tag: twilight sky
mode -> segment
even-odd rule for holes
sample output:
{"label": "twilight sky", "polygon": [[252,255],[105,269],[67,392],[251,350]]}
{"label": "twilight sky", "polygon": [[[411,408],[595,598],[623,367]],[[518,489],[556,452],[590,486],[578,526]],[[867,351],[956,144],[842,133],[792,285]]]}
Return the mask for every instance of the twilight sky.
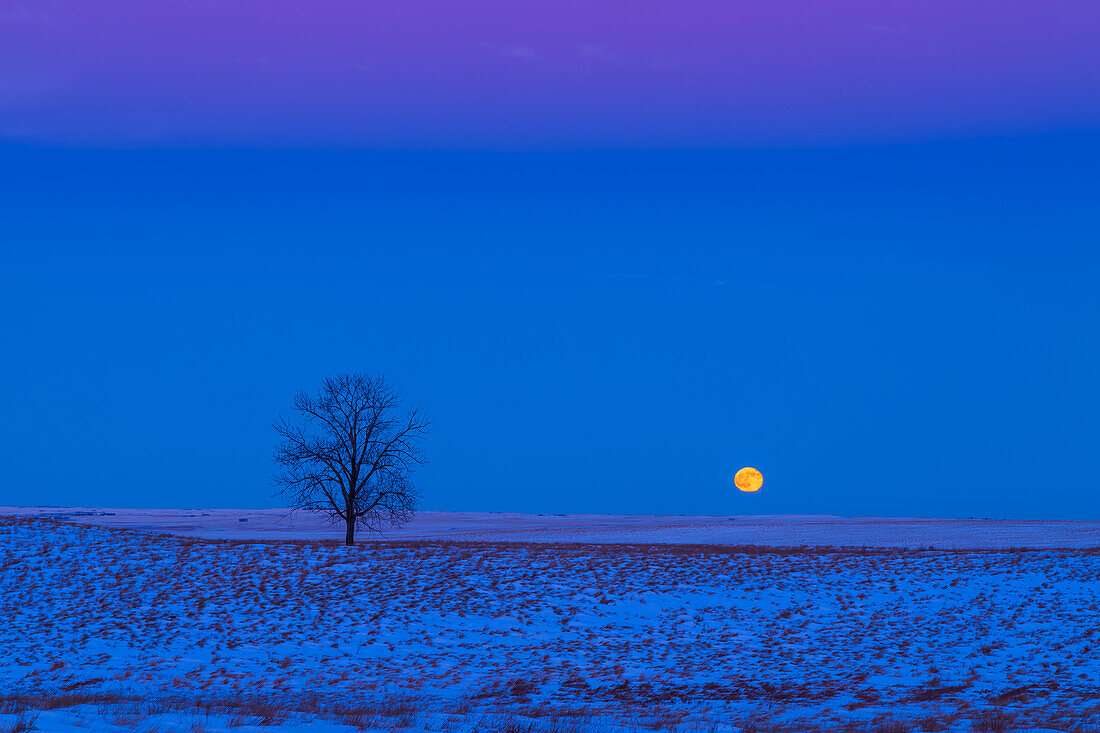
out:
{"label": "twilight sky", "polygon": [[[1100,5],[1086,2],[635,2],[205,1],[0,2],[0,504],[271,507],[271,422],[295,393],[338,371],[382,372],[436,418],[421,479],[425,508],[546,512],[807,513],[1100,519],[1100,287],[1100,43]],[[744,464],[765,472],[764,491],[737,495],[731,477]]]}
{"label": "twilight sky", "polygon": [[1096,52],[1100,4],[1078,0],[953,0],[809,2],[805,0],[554,0],[311,0],[0,0],[0,136],[12,140],[119,145],[154,144],[334,145],[372,148],[676,147],[880,141],[1089,129],[1100,123],[1100,52]]}

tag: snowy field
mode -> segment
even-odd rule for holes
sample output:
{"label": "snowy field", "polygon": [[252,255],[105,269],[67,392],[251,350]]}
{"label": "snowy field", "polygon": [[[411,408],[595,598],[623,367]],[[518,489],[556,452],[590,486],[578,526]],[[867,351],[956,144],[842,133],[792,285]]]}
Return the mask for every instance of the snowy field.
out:
{"label": "snowy field", "polygon": [[[421,512],[401,530],[387,530],[382,540],[444,540],[486,542],[513,542],[652,543],[835,547],[873,547],[959,549],[1057,548],[1100,547],[1100,521],[953,520],[947,519],[812,516],[571,515],[453,512]],[[211,539],[282,539],[343,540],[343,529],[313,515],[278,509],[256,510],[197,509],[193,510],[147,510],[98,508],[0,507],[0,515],[37,517]],[[361,533],[357,539],[371,540],[379,537]]]}
{"label": "snowy field", "polygon": [[[345,546],[288,540],[261,522],[264,513],[235,513],[184,523],[180,514],[160,520],[177,532],[220,522],[250,541],[215,541],[28,517],[0,517],[0,732],[34,725],[42,731],[418,731],[853,730],[858,731],[1100,729],[1100,551],[1079,549],[1008,550],[737,548],[768,527],[774,544],[812,544],[789,538],[841,538],[820,544],[855,545],[913,536],[917,547],[966,536],[976,545],[1072,542],[1093,526],[1069,522],[1034,531],[1034,543],[1017,541],[1026,525],[959,524],[913,521],[866,526],[840,519],[736,519],[730,528],[713,518],[637,518],[634,527],[615,527],[600,518],[540,525],[508,515],[428,516],[401,541]],[[683,533],[713,544],[610,544],[613,536],[680,539]],[[447,535],[442,525],[497,541],[439,541],[469,537]],[[117,514],[80,520],[124,524]],[[547,542],[563,535],[575,544]]]}

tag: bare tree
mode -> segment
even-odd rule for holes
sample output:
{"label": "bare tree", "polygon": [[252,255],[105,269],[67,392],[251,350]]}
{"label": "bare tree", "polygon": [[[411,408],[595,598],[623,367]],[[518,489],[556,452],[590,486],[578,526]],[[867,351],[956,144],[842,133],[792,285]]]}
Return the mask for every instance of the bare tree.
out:
{"label": "bare tree", "polygon": [[417,409],[402,410],[402,397],[380,376],[352,374],[326,378],[316,397],[300,392],[293,398],[294,420],[282,417],[273,425],[281,440],[275,451],[275,460],[281,469],[272,479],[293,508],[324,513],[346,524],[345,544],[353,545],[356,525],[379,533],[384,526],[400,526],[413,517],[418,493],[411,481],[411,472],[424,462],[418,447],[431,422]]}

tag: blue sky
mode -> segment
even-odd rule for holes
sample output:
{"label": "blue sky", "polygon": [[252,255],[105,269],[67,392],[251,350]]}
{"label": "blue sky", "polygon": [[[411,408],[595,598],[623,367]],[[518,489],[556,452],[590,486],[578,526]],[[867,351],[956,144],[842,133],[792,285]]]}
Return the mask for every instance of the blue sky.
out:
{"label": "blue sky", "polygon": [[[382,372],[436,419],[420,481],[427,509],[557,512],[811,513],[1099,519],[1100,349],[1097,341],[1100,135],[1069,133],[915,144],[681,152],[387,153],[242,149],[73,150],[9,145],[0,150],[0,301],[4,349],[0,367],[0,504],[273,507],[270,424],[295,393],[341,371]],[[765,489],[750,497],[733,491],[732,474],[746,464],[765,472]]]}

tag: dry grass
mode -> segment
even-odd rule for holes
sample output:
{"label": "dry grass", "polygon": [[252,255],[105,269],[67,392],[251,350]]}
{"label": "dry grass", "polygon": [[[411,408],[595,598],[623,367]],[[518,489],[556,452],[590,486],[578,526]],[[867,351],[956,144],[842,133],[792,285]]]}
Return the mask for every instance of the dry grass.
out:
{"label": "dry grass", "polygon": [[38,730],[36,723],[38,718],[37,714],[22,712],[17,715],[15,720],[8,723],[0,728],[0,733],[22,733],[25,731],[33,731]]}
{"label": "dry grass", "polygon": [[1005,733],[1012,730],[1012,721],[1011,717],[999,711],[990,711],[982,714],[973,720],[971,726],[973,731],[977,733]]}
{"label": "dry grass", "polygon": [[[529,708],[507,713],[475,713],[467,703],[456,703],[443,710],[432,708],[429,700],[397,699],[362,705],[333,705],[308,695],[282,704],[256,698],[224,699],[194,699],[172,698],[141,700],[113,695],[58,695],[0,697],[0,714],[18,714],[17,720],[0,729],[0,733],[35,731],[36,711],[55,710],[89,704],[96,704],[107,721],[120,726],[140,728],[147,717],[172,712],[196,716],[226,715],[229,727],[277,725],[286,721],[331,720],[361,730],[417,730],[422,713],[438,712],[480,733],[599,733],[612,724],[640,733],[664,731],[679,733],[712,733],[719,729],[716,723],[689,719],[685,711],[637,710],[628,714],[608,714],[606,708]],[[826,720],[816,723],[783,724],[761,719],[737,719],[729,721],[743,733],[910,733],[914,731],[939,732],[967,724],[976,733],[1009,733],[1015,729],[1012,715],[1000,710],[988,710],[968,719],[959,715],[908,722],[900,719],[879,718],[869,723],[838,725]],[[1048,725],[1060,730],[1095,731],[1079,725],[1077,720],[1053,720]],[[196,723],[192,733],[202,733],[204,727]],[[444,723],[442,730],[452,729]]]}

